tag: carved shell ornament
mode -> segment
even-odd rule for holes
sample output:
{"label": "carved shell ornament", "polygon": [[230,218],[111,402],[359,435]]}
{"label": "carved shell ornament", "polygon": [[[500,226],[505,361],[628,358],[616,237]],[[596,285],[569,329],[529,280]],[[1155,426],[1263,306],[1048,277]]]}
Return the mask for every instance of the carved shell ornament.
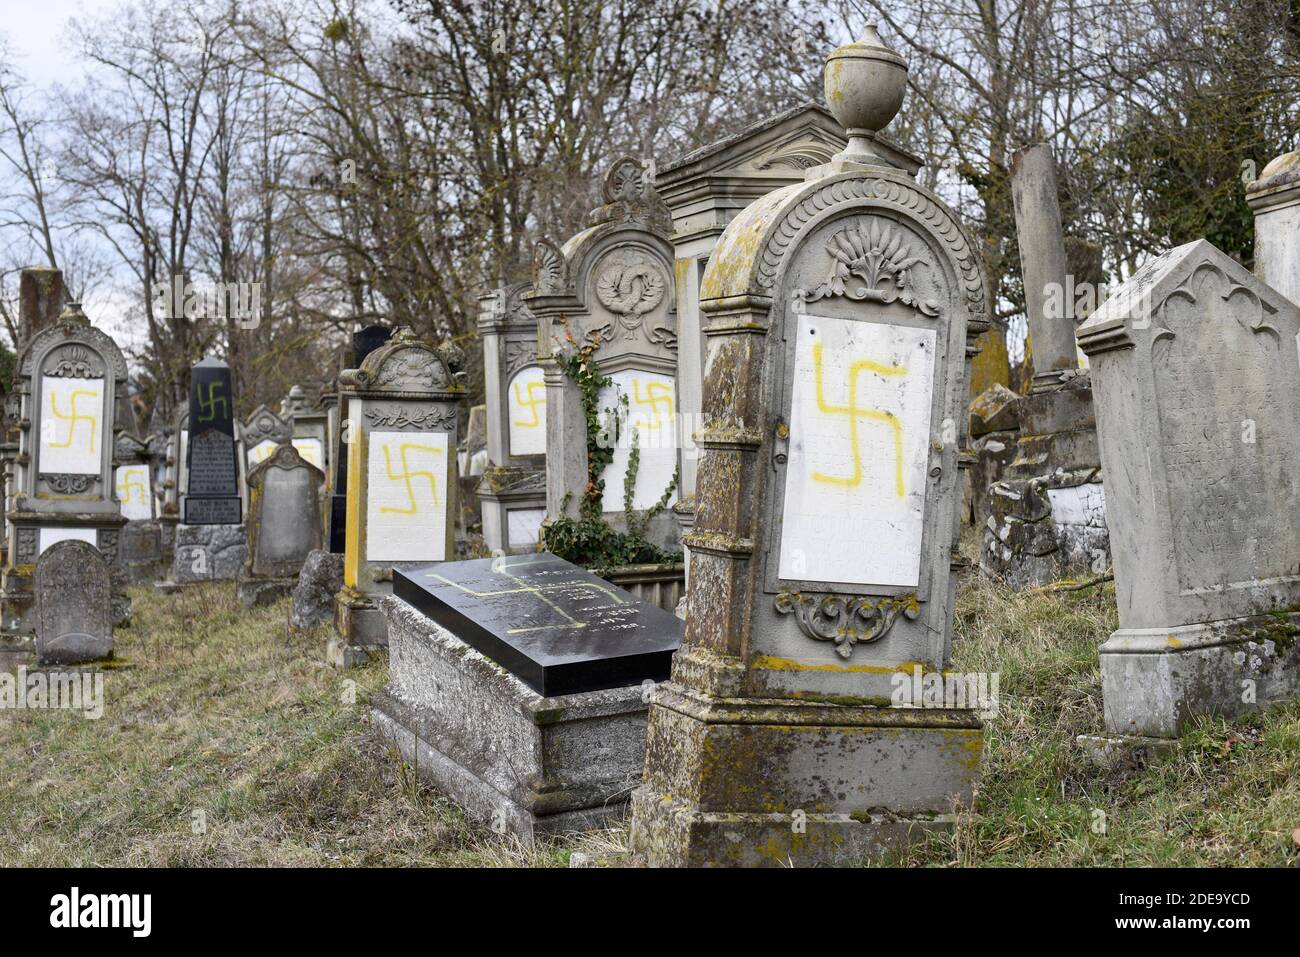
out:
{"label": "carved shell ornament", "polygon": [[563,292],[566,284],[567,267],[563,253],[556,244],[546,239],[541,239],[534,245],[534,286],[538,295],[557,294]]}
{"label": "carved shell ornament", "polygon": [[828,278],[811,292],[797,291],[796,296],[808,302],[839,296],[858,301],[868,300],[887,304],[898,301],[932,318],[939,315],[939,304],[932,299],[922,300],[913,285],[911,270],[924,261],[914,251],[903,231],[888,221],[874,219],[837,231],[824,247],[832,260]]}
{"label": "carved shell ornament", "polygon": [[646,184],[645,170],[638,161],[630,157],[624,157],[616,162],[607,175],[604,185],[603,196],[607,203],[622,201],[632,203],[645,202]]}
{"label": "carved shell ornament", "polygon": [[597,296],[604,305],[618,317],[620,325],[625,329],[624,339],[632,339],[641,324],[641,317],[658,306],[663,301],[665,285],[662,275],[652,264],[644,259],[609,263],[599,275],[596,284]]}

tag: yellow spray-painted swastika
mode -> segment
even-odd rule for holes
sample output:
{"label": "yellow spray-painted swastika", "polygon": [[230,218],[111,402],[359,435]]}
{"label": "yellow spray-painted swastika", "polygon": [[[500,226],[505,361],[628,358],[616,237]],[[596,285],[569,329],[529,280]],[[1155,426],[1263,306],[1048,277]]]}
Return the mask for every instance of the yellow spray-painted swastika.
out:
{"label": "yellow spray-painted swastika", "polygon": [[886,411],[858,408],[857,375],[864,371],[892,377],[906,374],[906,367],[886,365],[869,360],[856,360],[850,366],[848,372],[848,401],[846,406],[834,406],[825,401],[823,375],[823,343],[819,342],[813,346],[816,398],[819,411],[831,415],[845,415],[849,421],[850,447],[853,463],[853,474],[846,477],[832,476],[819,472],[811,473],[814,481],[847,487],[856,487],[861,483],[863,472],[858,433],[858,418],[886,422],[891,426],[894,442],[896,491],[900,498],[904,496],[902,427],[898,417]]}
{"label": "yellow spray-painted swastika", "polygon": [[671,417],[673,413],[672,387],[662,382],[648,382],[643,397],[640,379],[633,379],[633,400],[635,404],[649,408],[651,417],[648,425],[652,427],[658,426],[663,420],[664,416]]}
{"label": "yellow spray-painted swastika", "polygon": [[[135,472],[124,471],[118,474],[117,491],[120,502],[130,502],[134,498],[142,504],[147,504],[145,485]],[[138,497],[132,494],[138,490]]]}
{"label": "yellow spray-painted swastika", "polygon": [[224,382],[220,380],[213,380],[208,383],[207,397],[205,397],[200,386],[198,393],[200,411],[197,419],[199,423],[215,420],[218,404],[221,408],[223,417],[229,416],[229,407],[227,399],[224,395],[216,395],[218,388],[224,389]]}
{"label": "yellow spray-painted swastika", "polygon": [[411,443],[402,443],[399,448],[402,472],[398,473],[394,472],[391,456],[391,447],[386,444],[383,448],[387,476],[391,481],[404,481],[410,507],[380,506],[380,512],[410,515],[418,514],[418,503],[412,482],[415,478],[426,478],[429,482],[433,503],[436,507],[439,503],[436,487],[436,478],[432,472],[424,471],[411,471],[407,458],[408,451],[423,451],[438,455],[440,450],[430,446]]}
{"label": "yellow spray-painted swastika", "polygon": [[74,439],[77,422],[88,422],[90,430],[90,436],[89,451],[94,454],[98,427],[97,415],[83,415],[77,412],[77,400],[82,397],[97,398],[97,392],[89,390],[72,390],[70,397],[71,414],[65,415],[59,411],[57,394],[50,392],[51,411],[55,418],[69,422],[67,440],[63,442],[50,442],[50,448],[70,448]]}
{"label": "yellow spray-painted swastika", "polygon": [[[522,408],[530,410],[532,414],[532,421],[514,421],[513,425],[522,428],[534,428],[540,426],[540,409],[545,407],[545,383],[540,381],[532,381],[527,383],[526,396],[520,392],[520,383],[515,383],[513,387],[516,403]],[[534,391],[540,390],[540,398]]]}

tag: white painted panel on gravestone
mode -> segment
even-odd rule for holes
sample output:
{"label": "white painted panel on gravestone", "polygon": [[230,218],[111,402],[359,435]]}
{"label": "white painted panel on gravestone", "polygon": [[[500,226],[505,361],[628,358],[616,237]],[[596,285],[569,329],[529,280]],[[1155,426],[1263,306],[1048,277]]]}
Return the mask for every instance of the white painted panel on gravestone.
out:
{"label": "white painted panel on gravestone", "polygon": [[43,406],[41,416],[39,455],[39,469],[43,473],[100,474],[102,458],[102,432],[104,417],[104,380],[45,376],[42,380]]}
{"label": "white painted panel on gravestone", "polygon": [[271,456],[275,451],[279,443],[269,439],[264,439],[248,451],[248,460],[250,469]]}
{"label": "white painted panel on gravestone", "polygon": [[447,433],[371,432],[368,437],[366,560],[376,562],[411,561],[440,561],[446,559],[446,536],[448,479],[451,457]]}
{"label": "white painted panel on gravestone", "polygon": [[507,410],[509,426],[509,447],[511,455],[544,455],[546,451],[546,395],[542,369],[538,366],[529,366],[519,372],[511,379],[507,392]]}
{"label": "white painted panel on gravestone", "polygon": [[149,468],[146,464],[138,463],[118,467],[115,472],[115,489],[120,502],[122,514],[130,521],[147,521],[153,518],[152,496],[150,492]]}
{"label": "white painted panel on gravestone", "polygon": [[851,584],[914,587],[919,583],[926,472],[929,451],[936,334],[930,329],[803,315],[798,325],[779,573],[785,579]]}
{"label": "white painted panel on gravestone", "polygon": [[179,450],[179,460],[177,468],[177,479],[178,497],[187,493],[188,489],[188,443],[189,433],[187,428],[180,431]]}
{"label": "white painted panel on gravestone", "polygon": [[512,547],[535,544],[539,541],[541,525],[546,513],[545,509],[510,509],[507,513],[507,544]]}
{"label": "white painted panel on gravestone", "polygon": [[324,470],[323,453],[323,445],[320,439],[311,437],[293,438],[292,444],[302,458],[306,461],[319,469]]}
{"label": "white painted panel on gravestone", "polygon": [[59,542],[67,540],[76,540],[86,542],[97,547],[97,532],[93,528],[42,527],[39,531],[38,542],[38,554],[42,553],[50,547]]}
{"label": "white painted panel on gravestone", "polygon": [[[623,512],[625,483],[633,440],[641,450],[632,507],[637,510],[649,509],[662,497],[672,481],[677,467],[677,426],[675,385],[673,377],[662,373],[634,370],[623,370],[611,374],[612,384],[600,392],[599,405],[601,409],[617,409],[620,395],[626,397],[626,418],[614,449],[613,460],[604,472],[603,511],[607,512]],[[675,488],[668,501],[669,507],[678,499]]]}

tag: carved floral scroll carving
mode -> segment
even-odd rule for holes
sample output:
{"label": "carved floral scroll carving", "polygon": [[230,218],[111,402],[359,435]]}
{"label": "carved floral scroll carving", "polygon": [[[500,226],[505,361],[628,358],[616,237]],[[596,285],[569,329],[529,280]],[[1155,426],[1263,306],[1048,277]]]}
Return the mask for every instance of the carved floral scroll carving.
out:
{"label": "carved floral scroll carving", "polygon": [[837,655],[849,659],[856,645],[878,641],[890,631],[900,614],[910,620],[916,620],[921,612],[915,596],[873,598],[869,596],[813,595],[809,596],[787,591],[777,595],[774,602],[777,613],[793,615],[799,630],[813,640],[834,642]]}

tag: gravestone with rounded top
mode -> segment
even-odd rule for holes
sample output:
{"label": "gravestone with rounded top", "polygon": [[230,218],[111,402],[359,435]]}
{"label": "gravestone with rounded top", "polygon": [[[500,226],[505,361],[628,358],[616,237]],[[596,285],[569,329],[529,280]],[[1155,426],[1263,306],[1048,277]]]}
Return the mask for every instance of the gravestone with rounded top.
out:
{"label": "gravestone with rounded top", "polygon": [[[613,446],[613,459],[594,480],[604,482],[600,505],[605,521],[617,528],[626,528],[626,502],[639,520],[650,518],[647,539],[660,546],[676,545],[678,534],[670,513],[663,509],[674,504],[679,477],[675,372],[677,340],[670,216],[641,165],[628,157],[613,163],[603,185],[604,205],[591,212],[591,226],[570,238],[562,247],[543,239],[535,247],[533,292],[523,299],[536,319],[539,356],[546,388],[547,518],[578,517],[590,483],[588,441]],[[571,374],[581,360],[610,380],[595,400],[604,425],[599,436],[591,435],[581,387]],[[630,467],[634,448],[640,451],[635,475]]]}
{"label": "gravestone with rounded top", "polygon": [[114,442],[116,401],[125,384],[127,368],[121,352],[109,336],[92,326],[77,303],[68,303],[57,321],[34,335],[17,357],[14,396],[19,409],[20,449],[15,459],[12,492],[6,513],[7,552],[0,605],[6,644],[20,644],[35,633],[32,577],[39,555],[58,542],[75,538],[98,548],[112,563],[116,557],[121,526],[126,522],[114,491]]}
{"label": "gravestone with rounded top", "polygon": [[36,564],[34,589],[36,604],[36,646],[38,661],[42,664],[68,664],[92,661],[111,657],[113,652],[113,617],[111,571],[108,562],[98,549],[84,541],[70,539],[56,543],[42,553]]}
{"label": "gravestone with rounded top", "polygon": [[826,99],[848,133],[848,147],[805,179],[761,198],[731,221],[710,258],[700,293],[707,350],[695,527],[685,542],[692,551],[685,634],[668,682],[655,688],[651,704],[644,785],[634,793],[632,841],[652,865],[799,865],[860,860],[938,826],[970,798],[981,755],[981,720],[965,694],[911,701],[911,688],[943,683],[951,650],[967,362],[988,322],[979,256],[953,211],[896,165],[874,139],[903,102],[907,65],[869,28],[863,40],[832,52],[825,71]]}
{"label": "gravestone with rounded top", "polygon": [[308,553],[321,547],[323,537],[321,507],[324,491],[324,473],[302,457],[295,446],[286,441],[251,471],[248,478],[250,505],[248,528],[248,557],[237,591],[244,607],[252,607],[274,601],[291,593]]}
{"label": "gravestone with rounded top", "polygon": [[464,394],[454,350],[435,347],[405,327],[366,357],[359,368],[345,371],[340,378],[342,404],[347,410],[347,500],[343,587],[337,595],[335,620],[337,635],[326,652],[331,663],[346,668],[366,658],[369,649],[387,645],[387,626],[375,603],[378,597],[392,592],[392,568],[453,559],[457,490],[455,457],[458,413]]}
{"label": "gravestone with rounded top", "polygon": [[546,510],[546,386],[537,354],[537,322],[523,299],[532,291],[531,282],[505,285],[480,298],[479,332],[484,344],[484,372],[487,413],[487,448],[489,464],[476,488],[481,507],[484,544],[495,554],[517,554],[535,551]]}
{"label": "gravestone with rounded top", "polygon": [[1099,649],[1106,731],[1112,735],[1176,738],[1198,714],[1237,714],[1300,692],[1300,347],[1300,307],[1203,240],[1180,246],[1152,260],[1114,293],[1077,332],[1092,368],[1120,627]]}

